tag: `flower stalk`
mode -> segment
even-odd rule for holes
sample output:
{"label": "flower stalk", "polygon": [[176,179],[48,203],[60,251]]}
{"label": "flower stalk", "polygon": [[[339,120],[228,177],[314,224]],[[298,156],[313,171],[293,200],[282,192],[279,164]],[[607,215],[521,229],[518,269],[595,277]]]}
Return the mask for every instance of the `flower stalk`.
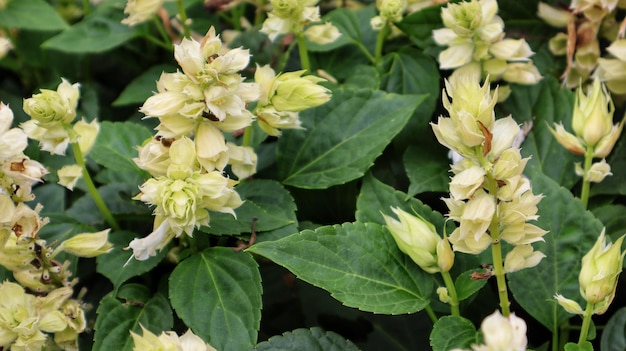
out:
{"label": "flower stalk", "polygon": [[591,322],[591,318],[594,312],[595,307],[593,303],[587,302],[586,308],[583,317],[583,321],[579,338],[578,345],[582,347],[583,344],[587,339],[589,329]]}
{"label": "flower stalk", "polygon": [[307,48],[306,39],[303,33],[299,33],[296,35],[297,39],[297,44],[299,52],[300,60],[302,69],[306,70],[309,74],[311,71],[311,67]]}
{"label": "flower stalk", "polygon": [[584,170],[582,187],[581,192],[581,200],[585,209],[587,209],[588,205],[589,196],[590,188],[589,171],[591,168],[593,159],[593,155],[594,151],[592,147],[587,147],[584,156]]}
{"label": "flower stalk", "polygon": [[458,297],[455,285],[449,272],[450,271],[442,271],[441,274],[447,289],[448,294],[449,298],[449,303],[451,310],[451,315],[456,316],[460,316],[459,303]]}

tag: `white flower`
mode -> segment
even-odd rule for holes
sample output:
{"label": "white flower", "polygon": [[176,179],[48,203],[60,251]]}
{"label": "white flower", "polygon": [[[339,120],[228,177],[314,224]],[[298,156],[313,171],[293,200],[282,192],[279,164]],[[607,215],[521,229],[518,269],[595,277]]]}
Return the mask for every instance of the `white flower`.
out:
{"label": "white flower", "polygon": [[0,158],[6,159],[20,155],[28,145],[27,136],[25,132],[18,128],[10,128],[12,124],[14,116],[12,111],[9,106],[2,103],[0,103]]}
{"label": "white flower", "polygon": [[527,328],[524,320],[516,316],[513,312],[507,317],[502,316],[499,311],[497,311],[485,318],[481,324],[481,331],[483,335],[484,341],[489,350],[525,351],[527,344],[526,332]]}
{"label": "white flower", "polygon": [[146,260],[150,257],[156,255],[156,251],[162,248],[170,242],[174,235],[170,228],[167,217],[159,225],[151,234],[141,239],[136,238],[131,241],[126,249],[133,249],[133,254],[126,264],[134,257],[136,259],[141,261]]}
{"label": "white flower", "polygon": [[336,26],[329,22],[319,25],[313,25],[309,27],[305,30],[304,34],[308,40],[312,42],[320,45],[324,45],[332,43],[336,41],[341,35],[341,34]]}
{"label": "white flower", "polygon": [[123,12],[129,16],[120,22],[126,24],[130,26],[134,26],[150,19],[164,3],[164,0],[128,0],[128,1]]}
{"label": "white flower", "polygon": [[75,165],[68,165],[64,166],[60,169],[57,172],[59,179],[58,183],[63,186],[72,191],[77,182],[82,176],[82,167],[74,164]]}

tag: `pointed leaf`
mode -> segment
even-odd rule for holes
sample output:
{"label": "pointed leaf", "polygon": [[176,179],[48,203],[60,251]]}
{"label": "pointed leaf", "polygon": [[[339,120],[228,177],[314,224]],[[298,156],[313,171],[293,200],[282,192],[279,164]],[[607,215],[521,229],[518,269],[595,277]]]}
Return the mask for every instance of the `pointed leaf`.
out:
{"label": "pointed leaf", "polygon": [[124,282],[131,278],[147,272],[156,266],[167,254],[167,249],[163,249],[157,252],[156,256],[151,257],[144,261],[139,261],[134,259],[128,260],[132,255],[132,250],[125,250],[124,248],[128,247],[128,243],[135,238],[141,236],[136,233],[123,231],[110,233],[109,240],[114,246],[113,250],[108,253],[97,257],[97,272],[108,278],[113,284],[115,288],[119,288]]}
{"label": "pointed leaf", "polygon": [[[468,271],[464,272],[457,277],[455,281],[455,285],[457,292],[458,300],[462,301],[470,297],[477,292],[487,283],[487,279],[472,279],[472,273],[479,271],[475,269]],[[484,272],[484,268],[482,271]]]}
{"label": "pointed leaf", "polygon": [[[378,180],[372,175],[368,173],[364,179],[360,194],[357,199],[357,206],[356,219],[361,222],[373,222],[383,225],[385,222],[381,214],[392,215],[391,207],[397,207],[409,213],[416,213],[436,226],[438,233],[442,233],[445,219],[440,213],[433,211],[430,207],[419,200],[411,197],[404,193],[396,190]],[[452,227],[452,222],[447,226]]]}
{"label": "pointed leaf", "polygon": [[14,1],[9,1],[4,9],[0,10],[0,27],[7,29],[22,29],[38,31],[56,31],[66,29],[68,25],[55,9],[44,0],[16,0]]}
{"label": "pointed leaf", "polygon": [[137,152],[136,147],[143,144],[144,141],[152,136],[151,131],[143,126],[130,122],[111,122],[105,121],[100,124],[100,130],[94,146],[89,155],[96,162],[108,168],[120,171],[130,171],[145,175],[146,172],[138,168],[136,164],[132,161],[132,157],[137,157]]}
{"label": "pointed leaf", "polygon": [[329,291],[332,296],[347,306],[375,313],[400,314],[417,312],[427,306],[433,282],[432,277],[423,271],[406,255],[399,251],[390,233],[378,224],[357,222],[317,228],[315,231],[307,230],[276,241],[255,244],[247,250],[263,256],[287,268],[303,280]]}
{"label": "pointed leaf", "polygon": [[429,45],[435,45],[432,36],[432,30],[444,27],[441,17],[441,6],[431,6],[404,17],[401,22],[395,24],[406,34],[421,48],[423,48]]}
{"label": "pointed leaf", "polygon": [[610,318],[602,333],[600,349],[604,351],[621,351],[626,349],[626,307],[622,307]]}
{"label": "pointed leaf", "polygon": [[421,145],[419,146],[413,145],[408,148],[404,154],[403,160],[406,172],[410,182],[407,196],[413,196],[425,192],[447,192],[449,188],[450,177],[449,168],[449,160],[443,148],[434,147],[430,144],[427,151],[426,146]]}
{"label": "pointed leaf", "polygon": [[[96,320],[93,351],[99,351],[115,350],[118,351],[132,351],[134,346],[130,331],[141,334],[140,325],[157,334],[165,330],[169,330],[173,324],[172,312],[166,297],[161,294],[157,294],[150,299],[139,301],[129,301],[123,302],[110,295],[105,296],[100,302],[97,311],[98,316]],[[137,296],[149,294],[149,290],[146,287],[144,293],[138,292]]]}
{"label": "pointed leaf", "polygon": [[297,329],[291,332],[287,332],[280,336],[276,336],[272,337],[267,341],[258,344],[254,351],[359,351],[358,347],[348,340],[333,332],[326,332],[319,328],[313,328],[309,329]]}
{"label": "pointed leaf", "polygon": [[369,52],[373,52],[375,47],[377,34],[372,28],[369,20],[376,15],[373,5],[356,10],[352,10],[345,8],[339,8],[329,13],[326,19],[336,26],[342,34],[341,42],[347,41],[359,46],[367,48]]}
{"label": "pointed leaf", "polygon": [[547,127],[554,128],[554,124],[562,122],[566,129],[571,131],[571,117],[573,108],[574,96],[570,90],[563,89],[554,77],[545,77],[540,83],[530,86],[515,85],[509,97],[500,105],[506,114],[511,114],[514,119],[519,122],[532,122],[533,126],[522,145],[522,153],[525,158],[531,156],[526,169],[528,173],[531,169],[536,169],[551,177],[566,188],[570,188],[579,180],[574,171],[573,161],[581,162],[581,157],[573,155],[558,143]]}
{"label": "pointed leaf", "polygon": [[144,72],[128,84],[112,104],[114,106],[122,106],[135,104],[142,105],[153,93],[156,89],[156,82],[163,72],[174,72],[177,68],[170,64],[161,64],[149,68]]}
{"label": "pointed leaf", "polygon": [[291,195],[280,183],[270,180],[254,179],[243,183],[235,188],[245,202],[240,207],[235,210],[237,218],[229,214],[217,213],[212,213],[209,228],[201,228],[204,232],[221,235],[226,234],[234,235],[244,233],[250,233],[253,221],[257,232],[267,231],[283,227],[287,225],[297,223],[295,212],[297,208]]}
{"label": "pointed leaf", "polygon": [[437,321],[433,327],[430,337],[430,343],[433,351],[448,351],[455,348],[464,349],[469,349],[472,343],[476,343],[477,337],[477,332],[472,322],[464,318],[456,316],[444,316]]}
{"label": "pointed leaf", "polygon": [[208,249],[185,260],[174,269],[169,280],[169,293],[171,302],[179,317],[198,335],[217,349],[223,351],[232,351],[249,350],[256,344],[261,315],[261,280],[257,265],[251,255],[243,252],[235,252],[232,248],[217,247]]}
{"label": "pointed leaf", "polygon": [[324,105],[304,112],[301,116],[305,130],[287,130],[278,141],[277,159],[281,179],[286,184],[298,187],[319,189],[345,183],[362,176],[391,140],[403,127],[419,104],[424,100],[424,96],[404,96],[364,90],[337,89],[333,93],[333,99]]}
{"label": "pointed leaf", "polygon": [[524,309],[545,326],[554,331],[564,322],[571,318],[570,314],[557,304],[554,295],[558,293],[582,303],[580,299],[578,280],[582,257],[593,245],[602,229],[602,224],[589,212],[585,211],[580,201],[572,196],[572,194],[548,177],[540,173],[534,173],[531,178],[533,191],[536,195],[540,193],[545,196],[538,205],[539,218],[536,225],[550,232],[544,236],[545,241],[533,244],[536,250],[547,255],[534,269],[526,269],[509,274],[510,288],[516,300]]}

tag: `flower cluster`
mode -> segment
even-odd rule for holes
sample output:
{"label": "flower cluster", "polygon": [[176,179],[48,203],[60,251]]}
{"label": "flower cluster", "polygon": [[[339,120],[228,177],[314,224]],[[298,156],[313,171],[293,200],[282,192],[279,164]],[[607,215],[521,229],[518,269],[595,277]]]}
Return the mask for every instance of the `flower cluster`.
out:
{"label": "flower cluster", "polygon": [[133,351],[217,351],[212,346],[206,343],[199,337],[189,330],[180,337],[173,331],[163,332],[158,336],[141,326],[142,331],[142,335],[139,335],[131,331],[131,335],[134,343]]}
{"label": "flower cluster", "polygon": [[[62,263],[54,259],[61,251],[82,257],[93,257],[110,251],[112,247],[108,240],[108,229],[97,233],[81,233],[61,242],[55,249],[38,236],[39,231],[49,220],[38,215],[41,209],[39,205],[33,209],[24,202],[35,199],[31,191],[33,184],[40,182],[47,171],[40,163],[31,160],[23,154],[27,141],[26,133],[20,128],[10,128],[13,118],[13,111],[7,106],[0,103],[0,131],[3,145],[0,157],[2,168],[0,175],[2,186],[0,190],[0,265],[11,271],[15,280],[19,284],[6,282],[0,285],[0,347],[16,350],[40,350],[45,343],[52,343],[44,333],[54,333],[54,343],[65,350],[77,350],[77,337],[86,327],[83,309],[78,300],[70,299],[73,292],[72,286],[75,282],[69,269],[69,261]],[[24,123],[35,128],[57,128],[60,123],[64,130],[72,130],[68,123],[75,117],[74,102],[63,98],[74,94],[65,95],[64,88],[74,89],[65,82],[58,92],[48,91],[25,101],[26,111],[37,119]]]}
{"label": "flower cluster", "polygon": [[[549,48],[554,55],[565,55],[567,60],[567,66],[562,76],[563,82],[565,86],[572,88],[595,77],[606,83],[609,90],[620,95],[626,93],[626,74],[624,70],[626,63],[626,56],[624,52],[623,25],[619,24],[616,18],[616,13],[619,8],[625,9],[626,5],[622,2],[611,0],[576,0],[571,2],[569,10],[553,7],[540,1],[538,8],[538,16],[551,26],[558,28],[565,28],[566,32],[557,33],[549,42]],[[608,58],[601,58],[600,42],[602,39],[614,42],[606,50],[612,56]]]}
{"label": "flower cluster", "polygon": [[[476,345],[472,345],[472,351],[497,351],[501,350],[518,351],[525,351],[527,344],[527,338],[526,334],[527,328],[525,321],[514,314],[504,317],[498,310],[485,318],[481,324],[481,332],[483,336],[484,344]],[[454,349],[450,351],[463,351],[458,349]]]}
{"label": "flower cluster", "polygon": [[[622,251],[621,247],[624,239],[624,235],[619,238],[614,244],[606,243],[605,230],[603,229],[595,244],[590,250],[582,259],[582,266],[579,275],[579,279],[580,293],[584,300],[590,305],[594,314],[601,314],[605,312],[615,297],[617,282],[622,269],[623,262],[626,251]],[[584,314],[583,310],[578,303],[559,294],[554,295],[558,303],[568,312],[574,314]]]}
{"label": "flower cluster", "polygon": [[543,196],[533,195],[530,182],[522,173],[528,159],[522,159],[519,148],[513,148],[512,145],[520,129],[511,116],[496,120],[493,108],[497,99],[497,91],[491,92],[487,82],[481,87],[472,77],[457,79],[455,87],[446,80],[446,93],[443,100],[444,107],[448,110],[450,117],[439,117],[437,124],[432,124],[433,131],[440,143],[461,155],[464,159],[450,168],[454,174],[450,183],[450,198],[444,199],[450,211],[448,217],[460,223],[450,236],[449,240],[453,245],[454,250],[467,253],[477,254],[485,250],[492,242],[499,243],[501,239],[514,246],[505,259],[505,270],[510,272],[534,266],[545,256],[541,253],[533,251],[531,244],[541,240],[546,231],[527,222],[538,219],[536,206]]}
{"label": "flower cluster", "polygon": [[134,26],[139,24],[145,22],[154,16],[161,7],[162,7],[165,0],[128,0],[124,9],[124,13],[129,16],[122,20],[122,23],[130,26]]}
{"label": "flower cluster", "polygon": [[407,9],[408,4],[406,0],[376,0],[376,6],[379,12],[379,15],[371,19],[370,23],[375,30],[380,30],[386,25],[401,21],[404,13]]}
{"label": "flower cluster", "polygon": [[[618,124],[613,124],[614,106],[610,95],[607,91],[605,86],[596,79],[586,95],[581,85],[577,91],[572,118],[572,127],[574,134],[565,130],[562,123],[556,124],[554,129],[550,128],[550,130],[560,144],[573,153],[579,155],[586,155],[590,162],[593,157],[604,159],[611,152],[621,133],[626,119],[622,119]],[[587,181],[594,182],[601,182],[610,172],[610,166],[603,160],[584,169],[577,162],[576,167],[576,173],[581,176]]]}
{"label": "flower cluster", "polygon": [[[298,35],[304,34],[310,41],[320,44],[325,44],[333,42],[340,36],[338,29],[330,23],[318,24],[314,23],[321,21],[319,6],[316,6],[319,0],[271,0],[272,11],[268,13],[268,17],[264,22],[260,32],[266,33],[273,42],[280,35],[291,33]],[[310,24],[315,24],[308,27],[305,31],[305,27]]]}
{"label": "flower cluster", "polygon": [[445,28],[434,30],[433,34],[435,42],[440,45],[449,46],[440,53],[438,59],[441,69],[455,69],[454,75],[470,75],[474,77],[484,78],[489,75],[492,81],[502,79],[510,83],[529,84],[535,84],[541,79],[541,75],[530,59],[533,53],[525,39],[504,39],[505,35],[503,31],[504,24],[501,18],[497,16],[498,8],[496,0],[472,0],[449,5],[443,8],[441,15]]}
{"label": "flower cluster", "polygon": [[[262,129],[271,135],[279,135],[282,128],[299,128],[298,112],[325,103],[330,97],[328,89],[316,85],[323,79],[312,76],[303,76],[303,71],[293,72],[276,75],[270,67],[258,67],[254,83],[246,83],[240,73],[249,63],[249,51],[241,48],[227,49],[212,27],[201,42],[184,38],[179,45],[175,45],[174,56],[183,70],[175,73],[163,73],[157,83],[157,92],[145,101],[140,110],[148,117],[158,117],[157,135],[140,147],[138,157],[134,160],[139,167],[147,171],[153,176],[140,187],[141,192],[135,198],[155,207],[154,232],[147,237],[133,240],[129,245],[136,259],[144,260],[153,255],[173,238],[184,234],[192,237],[194,229],[210,223],[209,211],[235,214],[234,209],[241,205],[242,201],[234,188],[237,182],[226,177],[223,172],[228,164],[232,173],[240,179],[248,178],[256,172],[257,155],[250,146],[227,142],[224,133],[242,130],[250,126],[256,115]],[[259,101],[253,114],[247,108],[248,102]]]}

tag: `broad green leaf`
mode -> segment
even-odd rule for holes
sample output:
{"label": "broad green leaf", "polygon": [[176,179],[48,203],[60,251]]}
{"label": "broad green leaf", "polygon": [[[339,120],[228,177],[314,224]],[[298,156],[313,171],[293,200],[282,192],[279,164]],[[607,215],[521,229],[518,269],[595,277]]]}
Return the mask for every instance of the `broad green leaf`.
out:
{"label": "broad green leaf", "polygon": [[602,224],[589,212],[585,211],[580,201],[572,196],[570,192],[548,177],[540,173],[532,173],[531,180],[534,194],[544,194],[544,197],[538,205],[538,226],[549,231],[544,237],[545,241],[533,244],[536,250],[547,255],[534,269],[526,269],[508,274],[511,290],[517,302],[531,315],[550,330],[557,330],[560,325],[572,316],[557,304],[554,295],[558,293],[568,298],[577,300],[581,305],[578,281],[578,275],[581,265],[581,259],[593,245],[602,229]]}
{"label": "broad green leaf", "polygon": [[520,122],[532,123],[532,127],[522,146],[522,153],[524,157],[531,157],[526,167],[527,172],[533,169],[539,170],[567,188],[571,188],[580,178],[574,173],[574,162],[580,162],[582,159],[573,155],[558,143],[547,127],[554,128],[554,124],[562,122],[566,129],[571,131],[571,120],[574,98],[573,93],[566,89],[562,89],[558,81],[552,77],[545,77],[541,82],[533,86],[514,85],[510,96],[500,105],[505,114],[511,114],[516,121]]}
{"label": "broad green leaf", "polygon": [[65,29],[68,25],[55,9],[44,0],[14,0],[8,2],[5,9],[0,10],[0,27],[7,29],[21,29],[37,31],[57,31]]}
{"label": "broad green leaf", "polygon": [[[37,203],[42,204],[43,208],[41,213],[46,214],[51,211],[60,212],[64,210],[66,206],[66,200],[65,198],[66,188],[62,186],[55,183],[48,183],[46,184],[38,185],[33,188],[33,193],[35,197]],[[48,178],[47,181],[51,181]]]}
{"label": "broad green leaf", "polygon": [[[173,324],[173,319],[172,312],[166,297],[158,293],[151,298],[144,301],[128,301],[123,302],[110,295],[105,296],[100,302],[97,311],[98,316],[96,320],[95,328],[96,332],[94,337],[95,341],[93,348],[94,351],[107,351],[111,350],[122,351],[132,351],[134,346],[130,333],[132,331],[141,335],[141,330],[140,325],[158,335],[163,331],[170,330]],[[144,292],[138,291],[135,295],[140,296],[150,292],[146,288]]]}
{"label": "broad green leaf", "polygon": [[457,291],[457,296],[459,301],[462,301],[470,297],[477,292],[487,283],[487,279],[472,279],[472,273],[476,272],[476,269],[464,272],[457,277],[455,281],[455,287]]}
{"label": "broad green leaf", "polygon": [[449,188],[450,176],[449,165],[450,161],[443,148],[430,146],[421,145],[412,145],[405,151],[403,159],[406,172],[410,182],[407,196],[413,196],[425,192],[447,192]]}
{"label": "broad green leaf", "polygon": [[[378,69],[381,73],[381,89],[390,92],[402,94],[429,94],[414,115],[411,122],[415,122],[416,127],[426,126],[428,131],[432,133],[428,124],[434,111],[440,92],[440,77],[438,67],[432,58],[425,55],[419,50],[412,48],[405,48],[386,55]],[[411,136],[415,137],[415,131],[413,130]]]}
{"label": "broad green leaf", "polygon": [[432,37],[432,31],[444,27],[441,17],[441,6],[432,6],[413,13],[403,18],[401,22],[396,23],[397,27],[410,37],[412,41],[416,43],[421,48],[434,44]]}
{"label": "broad green leaf", "polygon": [[[369,20],[377,14],[373,6],[369,6],[358,10],[352,10],[345,8],[337,9],[329,13],[326,19],[336,26],[342,34],[341,43],[347,41],[358,46],[363,50],[367,50],[369,53],[373,53],[376,43],[377,32],[372,29]],[[353,47],[351,50],[356,51]]]}
{"label": "broad green leaf", "polygon": [[430,335],[430,343],[433,351],[448,351],[455,348],[465,349],[469,349],[471,344],[477,342],[477,332],[472,322],[462,317],[454,316],[443,316],[436,322]]}
{"label": "broad green leaf", "polygon": [[602,333],[600,349],[603,351],[619,351],[626,350],[626,307],[622,307],[613,314],[606,325]]}
{"label": "broad green leaf", "polygon": [[602,222],[606,229],[606,234],[611,237],[613,242],[626,233],[626,215],[626,206],[618,204],[613,205],[606,205],[592,209],[593,213],[600,222]]}
{"label": "broad green leaf", "polygon": [[137,30],[129,27],[120,22],[122,17],[113,12],[101,11],[95,13],[63,32],[46,41],[42,46],[42,48],[55,50],[67,53],[102,53],[108,51],[129,41],[139,34]]}
{"label": "broad green leaf", "polygon": [[331,101],[319,107],[303,112],[301,116],[305,130],[286,130],[278,141],[277,156],[280,177],[284,184],[302,188],[321,189],[344,183],[362,176],[393,138],[404,126],[414,111],[425,98],[420,96],[388,94],[378,91],[343,89],[338,89],[333,92],[333,97]]}
{"label": "broad green leaf", "polygon": [[381,224],[386,224],[381,214],[394,215],[390,207],[397,207],[409,213],[417,213],[425,219],[434,224],[437,229],[438,233],[442,233],[445,219],[440,213],[433,211],[430,207],[419,200],[411,197],[404,193],[396,190],[389,186],[379,181],[373,175],[369,174],[364,179],[360,193],[357,199],[357,205],[356,220],[362,222],[371,222]]}
{"label": "broad green leaf", "polygon": [[139,261],[131,258],[132,254],[132,250],[126,250],[130,241],[139,236],[137,233],[121,231],[119,232],[113,232],[109,234],[109,240],[114,246],[113,250],[108,253],[97,257],[97,272],[108,278],[113,284],[116,289],[129,279],[144,273],[155,267],[167,254],[167,248],[158,251],[156,256],[151,257],[144,261]]}
{"label": "broad green leaf", "polygon": [[607,162],[611,167],[612,176],[608,176],[600,183],[593,183],[591,186],[591,194],[594,195],[607,194],[622,195],[626,195],[626,139],[622,136],[621,140],[616,144],[612,152],[609,156]]}
{"label": "broad green leaf", "polygon": [[309,329],[297,329],[291,332],[287,332],[280,336],[272,336],[269,340],[258,344],[254,351],[357,351],[360,349],[350,341],[345,339],[341,336],[333,332],[327,331],[316,327]]}
{"label": "broad green leaf", "polygon": [[[566,344],[564,347],[564,351],[592,351],[594,350],[593,345],[588,341],[586,341],[579,345],[571,342]],[[602,349],[603,351],[606,349]]]}
{"label": "broad green leaf", "polygon": [[[149,215],[151,211],[147,205],[137,200],[131,198],[139,192],[137,184],[112,183],[99,187],[98,191],[106,204],[113,215]],[[86,194],[81,197],[72,203],[72,205],[65,213],[70,215],[82,223],[93,225],[104,222],[104,218],[97,207],[90,194]]]}
{"label": "broad green leaf", "polygon": [[169,293],[171,302],[179,317],[197,334],[217,349],[223,351],[232,351],[249,350],[256,344],[261,315],[261,295],[262,291],[261,279],[256,262],[251,255],[243,252],[235,252],[232,248],[217,247],[208,249],[185,260],[174,269],[169,280]]}
{"label": "broad green leaf", "polygon": [[344,86],[350,86],[359,89],[368,88],[372,90],[377,90],[380,86],[380,76],[378,72],[373,66],[360,64],[353,67],[347,79],[343,82]]}
{"label": "broad green leaf", "polygon": [[392,237],[387,230],[375,223],[356,223],[319,227],[315,231],[307,230],[276,241],[255,244],[247,250],[261,255],[288,269],[301,279],[330,292],[332,296],[347,306],[374,313],[395,314],[413,313],[421,310],[429,303],[428,299],[433,286],[432,277],[424,272],[406,255],[399,251]]}
{"label": "broad green leaf", "polygon": [[96,162],[108,168],[120,171],[131,171],[140,174],[147,174],[139,168],[131,159],[137,156],[137,152],[136,147],[142,145],[144,141],[152,136],[151,131],[143,126],[130,122],[111,122],[105,121],[100,124],[100,131],[94,146],[89,155]]}
{"label": "broad green leaf", "polygon": [[267,231],[283,227],[287,225],[297,223],[296,214],[296,206],[293,199],[287,190],[282,187],[278,182],[270,180],[254,179],[237,186],[235,188],[245,202],[240,207],[236,209],[237,219],[230,214],[216,213],[211,213],[210,227],[203,227],[202,230],[208,233],[221,235],[228,234],[232,235],[251,232],[252,224],[254,220],[255,231],[260,232]]}
{"label": "broad green leaf", "polygon": [[176,70],[175,66],[168,64],[161,64],[156,66],[151,67],[128,84],[126,87],[112,104],[114,106],[122,106],[135,104],[140,105],[144,103],[146,99],[150,97],[156,89],[156,83],[163,72],[173,72]]}

